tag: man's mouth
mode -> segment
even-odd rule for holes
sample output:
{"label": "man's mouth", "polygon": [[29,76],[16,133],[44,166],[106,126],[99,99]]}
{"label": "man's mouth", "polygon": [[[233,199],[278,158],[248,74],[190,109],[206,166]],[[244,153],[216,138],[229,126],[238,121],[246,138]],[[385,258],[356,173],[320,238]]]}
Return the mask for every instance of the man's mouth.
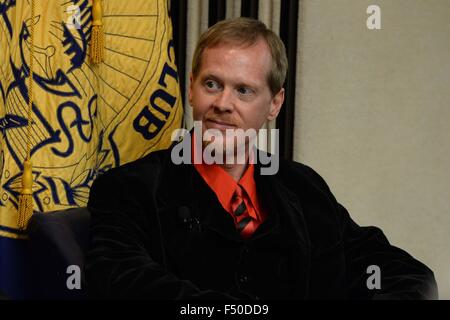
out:
{"label": "man's mouth", "polygon": [[222,130],[231,129],[235,129],[236,127],[234,124],[220,120],[212,119],[207,119],[205,122],[206,125],[208,129],[217,129]]}

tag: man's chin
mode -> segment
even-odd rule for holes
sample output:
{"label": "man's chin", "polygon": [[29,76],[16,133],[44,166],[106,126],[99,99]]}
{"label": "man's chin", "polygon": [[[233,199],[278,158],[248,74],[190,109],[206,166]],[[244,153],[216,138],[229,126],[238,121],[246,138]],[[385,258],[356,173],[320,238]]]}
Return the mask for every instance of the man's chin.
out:
{"label": "man's chin", "polygon": [[203,141],[203,149],[207,148],[208,151],[213,151],[215,155],[220,156],[237,156],[242,153],[245,157],[246,149],[246,143],[238,143],[232,138],[228,140],[224,139],[216,139],[213,141]]}

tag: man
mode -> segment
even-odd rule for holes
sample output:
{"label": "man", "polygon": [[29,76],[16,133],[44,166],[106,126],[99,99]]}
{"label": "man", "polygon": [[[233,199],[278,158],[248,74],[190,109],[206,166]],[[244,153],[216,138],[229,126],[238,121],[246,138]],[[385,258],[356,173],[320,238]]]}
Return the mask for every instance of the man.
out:
{"label": "man", "polygon": [[[170,150],[155,152],[139,160],[108,172],[98,178],[91,189],[89,208],[92,213],[91,248],[87,257],[87,273],[89,290],[96,296],[107,297],[170,299],[314,299],[320,298],[357,299],[420,299],[437,297],[436,284],[431,270],[402,250],[390,245],[380,229],[373,227],[361,227],[352,221],[346,210],[338,203],[321,177],[310,168],[296,162],[281,160],[277,172],[271,175],[261,175],[262,164],[253,161],[259,153],[254,151],[249,140],[234,145],[237,139],[226,134],[238,130],[259,129],[266,120],[274,119],[279,112],[284,99],[283,83],[286,75],[287,63],[284,47],[280,39],[263,24],[255,20],[240,18],[218,23],[201,36],[194,55],[188,99],[193,108],[194,120],[201,121],[203,135],[183,140],[203,157],[211,144],[223,143],[223,151],[217,148],[210,154],[221,161],[244,145],[245,163],[218,161],[210,165],[205,162],[174,164],[174,144]],[[212,130],[215,139],[205,139],[205,135]],[[226,136],[221,140],[218,132]]]}

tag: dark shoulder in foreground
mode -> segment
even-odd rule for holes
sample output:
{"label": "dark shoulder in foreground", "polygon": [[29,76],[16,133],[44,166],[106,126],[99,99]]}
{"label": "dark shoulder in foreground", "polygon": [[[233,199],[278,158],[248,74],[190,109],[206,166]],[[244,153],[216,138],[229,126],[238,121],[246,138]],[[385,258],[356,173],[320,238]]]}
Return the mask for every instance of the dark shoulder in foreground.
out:
{"label": "dark shoulder in foreground", "polygon": [[168,158],[170,158],[170,149],[165,149],[152,152],[139,159],[135,160],[111,169],[107,171],[98,177],[106,176],[104,177],[113,176],[121,176],[132,175],[143,170],[148,169],[152,170],[157,169],[161,169],[167,162]]}
{"label": "dark shoulder in foreground", "polygon": [[170,162],[170,151],[166,149],[153,152],[139,159],[109,170],[97,176],[92,185],[89,196],[88,207],[99,204],[100,199],[104,199],[125,194],[134,194],[143,190],[148,189],[150,183],[158,182],[165,167]]}
{"label": "dark shoulder in foreground", "polygon": [[280,166],[278,174],[281,180],[285,181],[289,187],[296,189],[301,186],[303,187],[307,185],[312,188],[321,193],[325,195],[331,195],[331,191],[325,180],[312,168],[305,164],[291,160],[280,158]]}

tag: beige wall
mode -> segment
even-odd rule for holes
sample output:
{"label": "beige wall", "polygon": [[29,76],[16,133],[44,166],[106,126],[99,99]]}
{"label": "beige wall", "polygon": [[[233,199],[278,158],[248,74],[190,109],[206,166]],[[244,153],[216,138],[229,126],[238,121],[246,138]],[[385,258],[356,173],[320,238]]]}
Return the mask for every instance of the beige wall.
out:
{"label": "beige wall", "polygon": [[[295,137],[295,159],[311,166],[323,176],[340,202],[346,207],[360,225],[376,225],[382,228],[392,243],[406,250],[429,266],[436,274],[441,298],[450,299],[450,60],[450,0],[302,0],[300,11],[299,53]],[[366,26],[366,7],[375,3],[381,7],[381,30],[369,31]]]}

